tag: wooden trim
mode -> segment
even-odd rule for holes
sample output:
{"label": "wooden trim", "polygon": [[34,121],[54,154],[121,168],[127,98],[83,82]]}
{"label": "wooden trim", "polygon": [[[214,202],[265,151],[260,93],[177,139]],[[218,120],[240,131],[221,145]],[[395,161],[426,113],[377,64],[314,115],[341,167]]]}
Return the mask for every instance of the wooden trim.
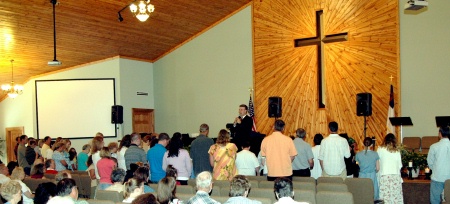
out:
{"label": "wooden trim", "polygon": [[145,62],[154,63],[155,60],[152,60],[139,58],[127,56],[119,55],[118,57],[121,59],[126,59],[130,60],[139,61]]}
{"label": "wooden trim", "polygon": [[11,151],[14,152],[14,149],[15,147],[9,145],[11,139],[14,139],[9,137],[9,132],[11,132],[15,130],[20,130],[23,135],[25,133],[24,128],[24,126],[19,126],[17,127],[9,127],[5,128],[5,143],[6,147],[5,156],[6,160],[5,164],[8,164],[6,163],[10,162],[10,158],[16,159],[18,159],[13,156],[15,155],[11,155],[9,154]]}
{"label": "wooden trim", "polygon": [[[395,88],[394,86],[394,91],[397,90],[397,92],[394,92],[394,114],[397,113],[396,117],[402,116],[401,109],[401,71],[400,50],[400,15],[396,15],[396,21],[398,22],[396,26],[397,33],[397,79],[393,80],[395,82],[396,86]],[[395,130],[395,135],[400,136],[400,128],[396,127],[395,126],[396,132]],[[399,5],[397,2],[396,7],[397,12],[399,9]],[[382,144],[382,141],[380,141],[380,144]],[[396,137],[399,138],[401,137]]]}

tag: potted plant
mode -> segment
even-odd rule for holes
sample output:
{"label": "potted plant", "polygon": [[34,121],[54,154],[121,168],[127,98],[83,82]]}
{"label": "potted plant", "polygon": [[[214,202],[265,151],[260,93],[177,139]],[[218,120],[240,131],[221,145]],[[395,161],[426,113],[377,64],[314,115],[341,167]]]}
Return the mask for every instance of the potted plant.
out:
{"label": "potted plant", "polygon": [[423,170],[428,166],[427,161],[427,156],[419,152],[414,152],[410,150],[405,149],[402,145],[400,148],[400,149],[402,160],[402,164],[404,168],[409,167],[409,162],[412,162],[412,169],[414,170],[413,173],[418,175],[419,174],[419,170]]}

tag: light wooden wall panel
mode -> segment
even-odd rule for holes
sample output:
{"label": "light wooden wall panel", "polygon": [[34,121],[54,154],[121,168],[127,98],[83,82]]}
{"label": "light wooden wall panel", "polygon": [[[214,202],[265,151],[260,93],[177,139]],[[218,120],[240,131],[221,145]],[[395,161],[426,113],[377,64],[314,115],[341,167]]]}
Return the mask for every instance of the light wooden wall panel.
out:
{"label": "light wooden wall panel", "polygon": [[[302,127],[306,129],[309,137],[308,141],[312,143],[312,137],[316,133],[328,134],[327,123],[336,120],[339,124],[339,132],[345,132],[362,144],[363,137],[364,121],[363,117],[356,116],[356,94],[362,92],[372,92],[372,115],[367,120],[367,136],[376,136],[378,144],[383,139],[386,132],[386,124],[391,78],[392,74],[395,96],[396,114],[399,109],[399,68],[398,1],[384,0],[369,0],[365,1],[353,0],[259,0],[253,2],[254,56],[255,109],[258,129],[261,133],[270,134],[272,130],[274,119],[268,117],[268,97],[273,96],[279,96],[283,98],[283,114],[282,118],[286,123],[286,129],[285,134],[294,134],[295,129]],[[318,10],[323,10],[323,27],[325,35],[348,32],[348,40],[344,42],[338,42],[325,44],[324,51],[326,106],[323,110],[318,108],[317,75],[317,46],[311,46],[294,48],[294,39],[316,36],[316,18],[314,13]]]}

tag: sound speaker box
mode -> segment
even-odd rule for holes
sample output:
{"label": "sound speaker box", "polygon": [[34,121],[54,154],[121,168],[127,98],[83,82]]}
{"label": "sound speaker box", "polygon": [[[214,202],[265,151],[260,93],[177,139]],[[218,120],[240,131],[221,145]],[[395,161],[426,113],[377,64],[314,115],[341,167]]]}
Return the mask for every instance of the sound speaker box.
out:
{"label": "sound speaker box", "polygon": [[114,105],[113,107],[112,105],[111,114],[111,122],[114,124],[122,124],[123,122],[123,107],[119,105]]}
{"label": "sound speaker box", "polygon": [[268,104],[268,116],[271,117],[279,118],[282,117],[282,98],[280,97],[269,97]]}
{"label": "sound speaker box", "polygon": [[370,93],[358,93],[356,99],[357,100],[356,102],[357,116],[371,116],[372,114],[372,94]]}

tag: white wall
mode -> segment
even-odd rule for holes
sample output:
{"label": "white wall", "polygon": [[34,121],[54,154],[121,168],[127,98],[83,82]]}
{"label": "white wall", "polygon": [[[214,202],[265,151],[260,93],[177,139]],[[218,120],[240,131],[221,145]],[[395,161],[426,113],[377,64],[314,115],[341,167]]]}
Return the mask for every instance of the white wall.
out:
{"label": "white wall", "polygon": [[[91,64],[85,66],[40,77],[31,80],[25,84],[25,89],[23,94],[14,99],[6,99],[0,103],[0,130],[5,130],[6,127],[11,127],[24,126],[25,132],[29,137],[37,137],[35,106],[35,80],[63,79],[86,78],[115,78],[116,86],[116,104],[124,106],[124,122],[118,132],[118,138],[109,138],[105,139],[105,144],[119,139],[124,135],[121,133],[128,134],[132,132],[131,112],[131,108],[145,108],[154,109],[153,92],[153,65],[152,63],[123,59],[115,58]],[[71,141],[73,147],[80,151],[82,146],[90,141],[90,139],[75,139]],[[137,91],[150,93],[148,97],[143,97],[135,95]],[[0,138],[5,140],[5,131],[0,131]],[[55,138],[59,136],[51,136]]]}
{"label": "white wall", "polygon": [[154,64],[155,86],[155,127],[157,132],[166,132],[170,135],[177,131],[184,133],[198,133],[200,124],[207,123],[210,127],[210,137],[217,137],[219,130],[225,128],[226,123],[232,122],[238,114],[238,106],[243,103],[248,105],[249,95],[248,87],[253,87],[252,67],[252,42],[251,5],[236,14],[159,60]]}
{"label": "white wall", "polygon": [[[153,64],[151,63],[139,61],[124,59],[120,59],[120,82],[121,80],[120,89],[120,103],[117,103],[124,107],[123,113],[124,117],[123,129],[125,134],[130,134],[132,131],[132,108],[154,109],[153,70]],[[138,96],[136,92],[143,92],[148,93],[148,96]]]}
{"label": "white wall", "polygon": [[438,132],[435,121],[435,116],[450,116],[450,93],[449,89],[450,85],[450,14],[450,1],[446,0],[429,1],[429,7],[423,11],[417,12],[406,12],[402,9],[407,0],[399,0],[400,14],[400,53],[401,75],[401,116],[407,116],[411,117],[414,126],[407,126],[403,127],[403,136],[436,136]]}

